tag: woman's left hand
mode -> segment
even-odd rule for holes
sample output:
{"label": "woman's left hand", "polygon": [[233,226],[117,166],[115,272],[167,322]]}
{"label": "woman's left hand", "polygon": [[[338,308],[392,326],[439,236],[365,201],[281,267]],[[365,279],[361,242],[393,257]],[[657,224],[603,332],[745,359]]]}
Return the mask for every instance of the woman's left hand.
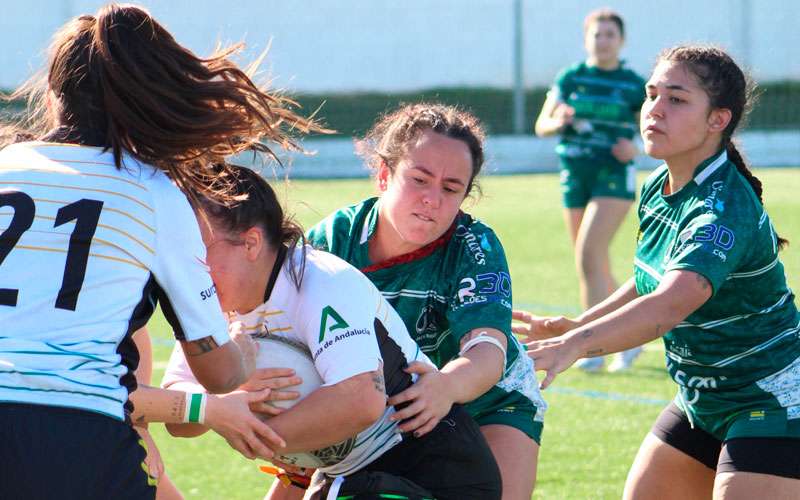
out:
{"label": "woman's left hand", "polygon": [[638,150],[633,141],[623,138],[618,138],[617,142],[612,146],[611,151],[612,155],[621,163],[626,164],[634,159],[638,154]]}
{"label": "woman's left hand", "polygon": [[540,389],[546,389],[552,382],[557,375],[568,368],[581,357],[575,342],[571,342],[569,336],[564,335],[551,339],[531,342],[526,344],[527,350],[526,354],[534,361],[536,371],[545,371],[546,375],[540,384]]}
{"label": "woman's left hand", "polygon": [[145,445],[146,451],[146,457],[144,462],[148,469],[147,474],[158,482],[164,473],[164,463],[159,451],[152,437],[146,428],[138,426],[133,426],[141,438]]}
{"label": "woman's left hand", "polygon": [[418,374],[419,378],[410,388],[388,399],[388,405],[396,406],[405,403],[409,403],[407,407],[400,410],[390,417],[392,421],[403,421],[399,427],[402,432],[414,432],[415,437],[419,437],[431,431],[450,410],[453,403],[446,375],[440,372],[430,365],[419,362],[412,362],[404,371],[411,374]]}

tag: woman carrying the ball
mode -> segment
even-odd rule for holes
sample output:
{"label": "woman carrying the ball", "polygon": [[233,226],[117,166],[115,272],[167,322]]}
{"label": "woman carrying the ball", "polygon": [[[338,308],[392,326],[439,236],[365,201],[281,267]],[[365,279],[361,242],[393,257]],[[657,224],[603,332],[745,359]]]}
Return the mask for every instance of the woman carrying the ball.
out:
{"label": "woman carrying the ball", "polygon": [[[564,216],[575,250],[575,261],[579,279],[582,307],[586,309],[605,299],[617,286],[611,272],[608,247],[624,219],[635,197],[635,169],[631,163],[638,151],[632,140],[636,132],[637,114],[644,98],[644,79],[626,67],[619,57],[625,38],[624,24],[620,15],[608,9],[600,9],[590,13],[584,21],[584,43],[588,58],[563,70],[549,93],[535,125],[537,136],[561,135],[556,150],[560,158]],[[617,357],[609,369],[613,371],[628,368],[642,349],[636,348]],[[597,371],[603,367],[603,357],[584,359],[577,365],[588,371]]]}
{"label": "woman carrying the ball", "polygon": [[530,499],[534,486],[545,404],[541,399],[530,361],[511,331],[511,280],[502,245],[490,228],[459,209],[474,188],[484,160],[482,127],[473,115],[448,106],[432,104],[407,105],[381,118],[358,146],[376,177],[379,196],[336,211],[309,231],[309,242],[344,259],[362,271],[373,282],[399,313],[415,340],[441,371],[432,371],[420,366],[409,370],[421,376],[414,386],[389,400],[390,404],[409,404],[394,417],[404,421],[401,430],[424,435],[455,404],[464,404],[481,428],[500,467],[503,480],[503,499]]}
{"label": "woman carrying the ball", "polygon": [[[202,200],[197,208],[203,238],[208,250],[207,261],[222,309],[229,311],[229,320],[242,323],[245,331],[257,336],[278,337],[306,348],[324,384],[290,408],[269,419],[267,424],[284,439],[285,445],[272,448],[278,456],[317,450],[314,454],[322,461],[307,496],[322,498],[331,491],[335,495],[377,494],[402,494],[404,498],[477,499],[500,498],[500,476],[491,453],[475,422],[461,406],[448,407],[423,437],[404,432],[394,416],[398,414],[386,400],[409,389],[419,373],[432,373],[436,368],[410,337],[401,319],[367,278],[338,257],[304,246],[302,230],[285,217],[271,186],[254,171],[240,167],[225,167],[233,176],[220,172],[219,181],[235,185],[236,201],[223,204]],[[179,347],[171,358],[162,385],[168,389],[199,390]],[[184,424],[167,426],[173,435],[189,437],[204,432],[204,427]]]}
{"label": "woman carrying the ball", "polygon": [[744,73],[725,52],[712,47],[684,46],[663,51],[646,87],[648,96],[642,108],[641,132],[647,154],[665,161],[644,183],[639,208],[640,226],[633,277],[607,299],[572,321],[564,318],[531,318],[526,333],[537,335],[563,334],[554,339],[531,342],[527,353],[535,359],[537,368],[547,371],[543,386],[581,357],[601,355],[630,348],[663,336],[669,373],[680,388],[674,401],[663,411],[642,445],[627,478],[624,498],[690,498],[797,498],[800,484],[800,316],[777,252],[787,243],[778,236],[763,205],[761,183],[749,170],[731,139],[748,107],[749,87]]}

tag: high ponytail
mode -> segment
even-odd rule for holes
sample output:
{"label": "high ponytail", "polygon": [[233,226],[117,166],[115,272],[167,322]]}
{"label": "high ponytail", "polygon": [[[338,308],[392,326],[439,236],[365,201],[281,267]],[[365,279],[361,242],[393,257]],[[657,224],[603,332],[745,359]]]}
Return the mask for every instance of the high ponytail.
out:
{"label": "high ponytail", "polygon": [[[761,182],[752,172],[734,144],[733,135],[740,123],[745,120],[755,100],[755,86],[728,54],[718,48],[710,46],[678,46],[660,53],[658,60],[682,64],[696,77],[700,85],[707,92],[712,107],[728,109],[731,113],[731,120],[722,134],[722,145],[725,149],[729,160],[736,166],[737,170],[748,182],[763,206],[763,187]],[[776,235],[780,250],[789,244],[787,240]]]}

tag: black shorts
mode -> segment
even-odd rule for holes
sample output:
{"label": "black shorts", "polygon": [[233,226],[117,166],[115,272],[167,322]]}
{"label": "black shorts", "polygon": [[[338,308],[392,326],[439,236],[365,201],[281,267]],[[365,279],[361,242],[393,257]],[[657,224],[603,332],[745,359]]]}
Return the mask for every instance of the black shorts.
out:
{"label": "black shorts", "polygon": [[35,500],[56,499],[155,499],[155,483],[149,476],[143,464],[146,454],[138,434],[127,423],[93,412],[52,406],[10,403],[0,403],[0,495],[2,499],[20,498]]}
{"label": "black shorts", "polygon": [[652,434],[665,443],[693,458],[717,473],[734,472],[748,472],[765,474],[795,479],[800,479],[800,439],[755,437],[751,438],[732,438],[723,442],[700,428],[693,428],[686,414],[672,402],[661,413],[651,430]]}
{"label": "black shorts", "polygon": [[[407,498],[427,498],[434,497],[438,500],[487,500],[500,499],[502,487],[500,473],[491,451],[477,424],[461,406],[456,405],[444,419],[429,433],[419,438],[404,434],[404,440],[360,471],[345,477],[338,494],[351,496],[356,499],[379,498],[381,493],[386,494],[402,495]],[[316,498],[324,498],[335,479],[317,472],[310,488]],[[384,486],[391,490],[383,491]]]}

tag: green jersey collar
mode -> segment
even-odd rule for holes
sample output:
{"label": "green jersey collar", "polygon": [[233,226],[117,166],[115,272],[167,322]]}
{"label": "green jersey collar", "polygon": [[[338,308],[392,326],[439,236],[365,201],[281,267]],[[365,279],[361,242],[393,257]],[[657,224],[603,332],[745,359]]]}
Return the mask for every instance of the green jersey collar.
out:
{"label": "green jersey collar", "polygon": [[695,170],[693,180],[676,192],[666,195],[663,194],[663,189],[664,183],[667,183],[669,178],[668,169],[665,169],[663,179],[658,190],[658,195],[669,205],[674,205],[681,202],[697,190],[697,188],[715,172],[725,164],[727,160],[727,155],[724,149],[720,152],[718,152],[703,161]]}
{"label": "green jersey collar", "polygon": [[380,209],[380,197],[375,197],[364,201],[367,205],[371,203],[372,205],[367,214],[364,222],[359,240],[359,245],[366,245],[375,232],[377,225]]}
{"label": "green jersey collar", "polygon": [[695,169],[694,182],[699,186],[724,164],[727,160],[727,153],[724,148],[720,153],[716,153],[709,158],[705,160]]}

